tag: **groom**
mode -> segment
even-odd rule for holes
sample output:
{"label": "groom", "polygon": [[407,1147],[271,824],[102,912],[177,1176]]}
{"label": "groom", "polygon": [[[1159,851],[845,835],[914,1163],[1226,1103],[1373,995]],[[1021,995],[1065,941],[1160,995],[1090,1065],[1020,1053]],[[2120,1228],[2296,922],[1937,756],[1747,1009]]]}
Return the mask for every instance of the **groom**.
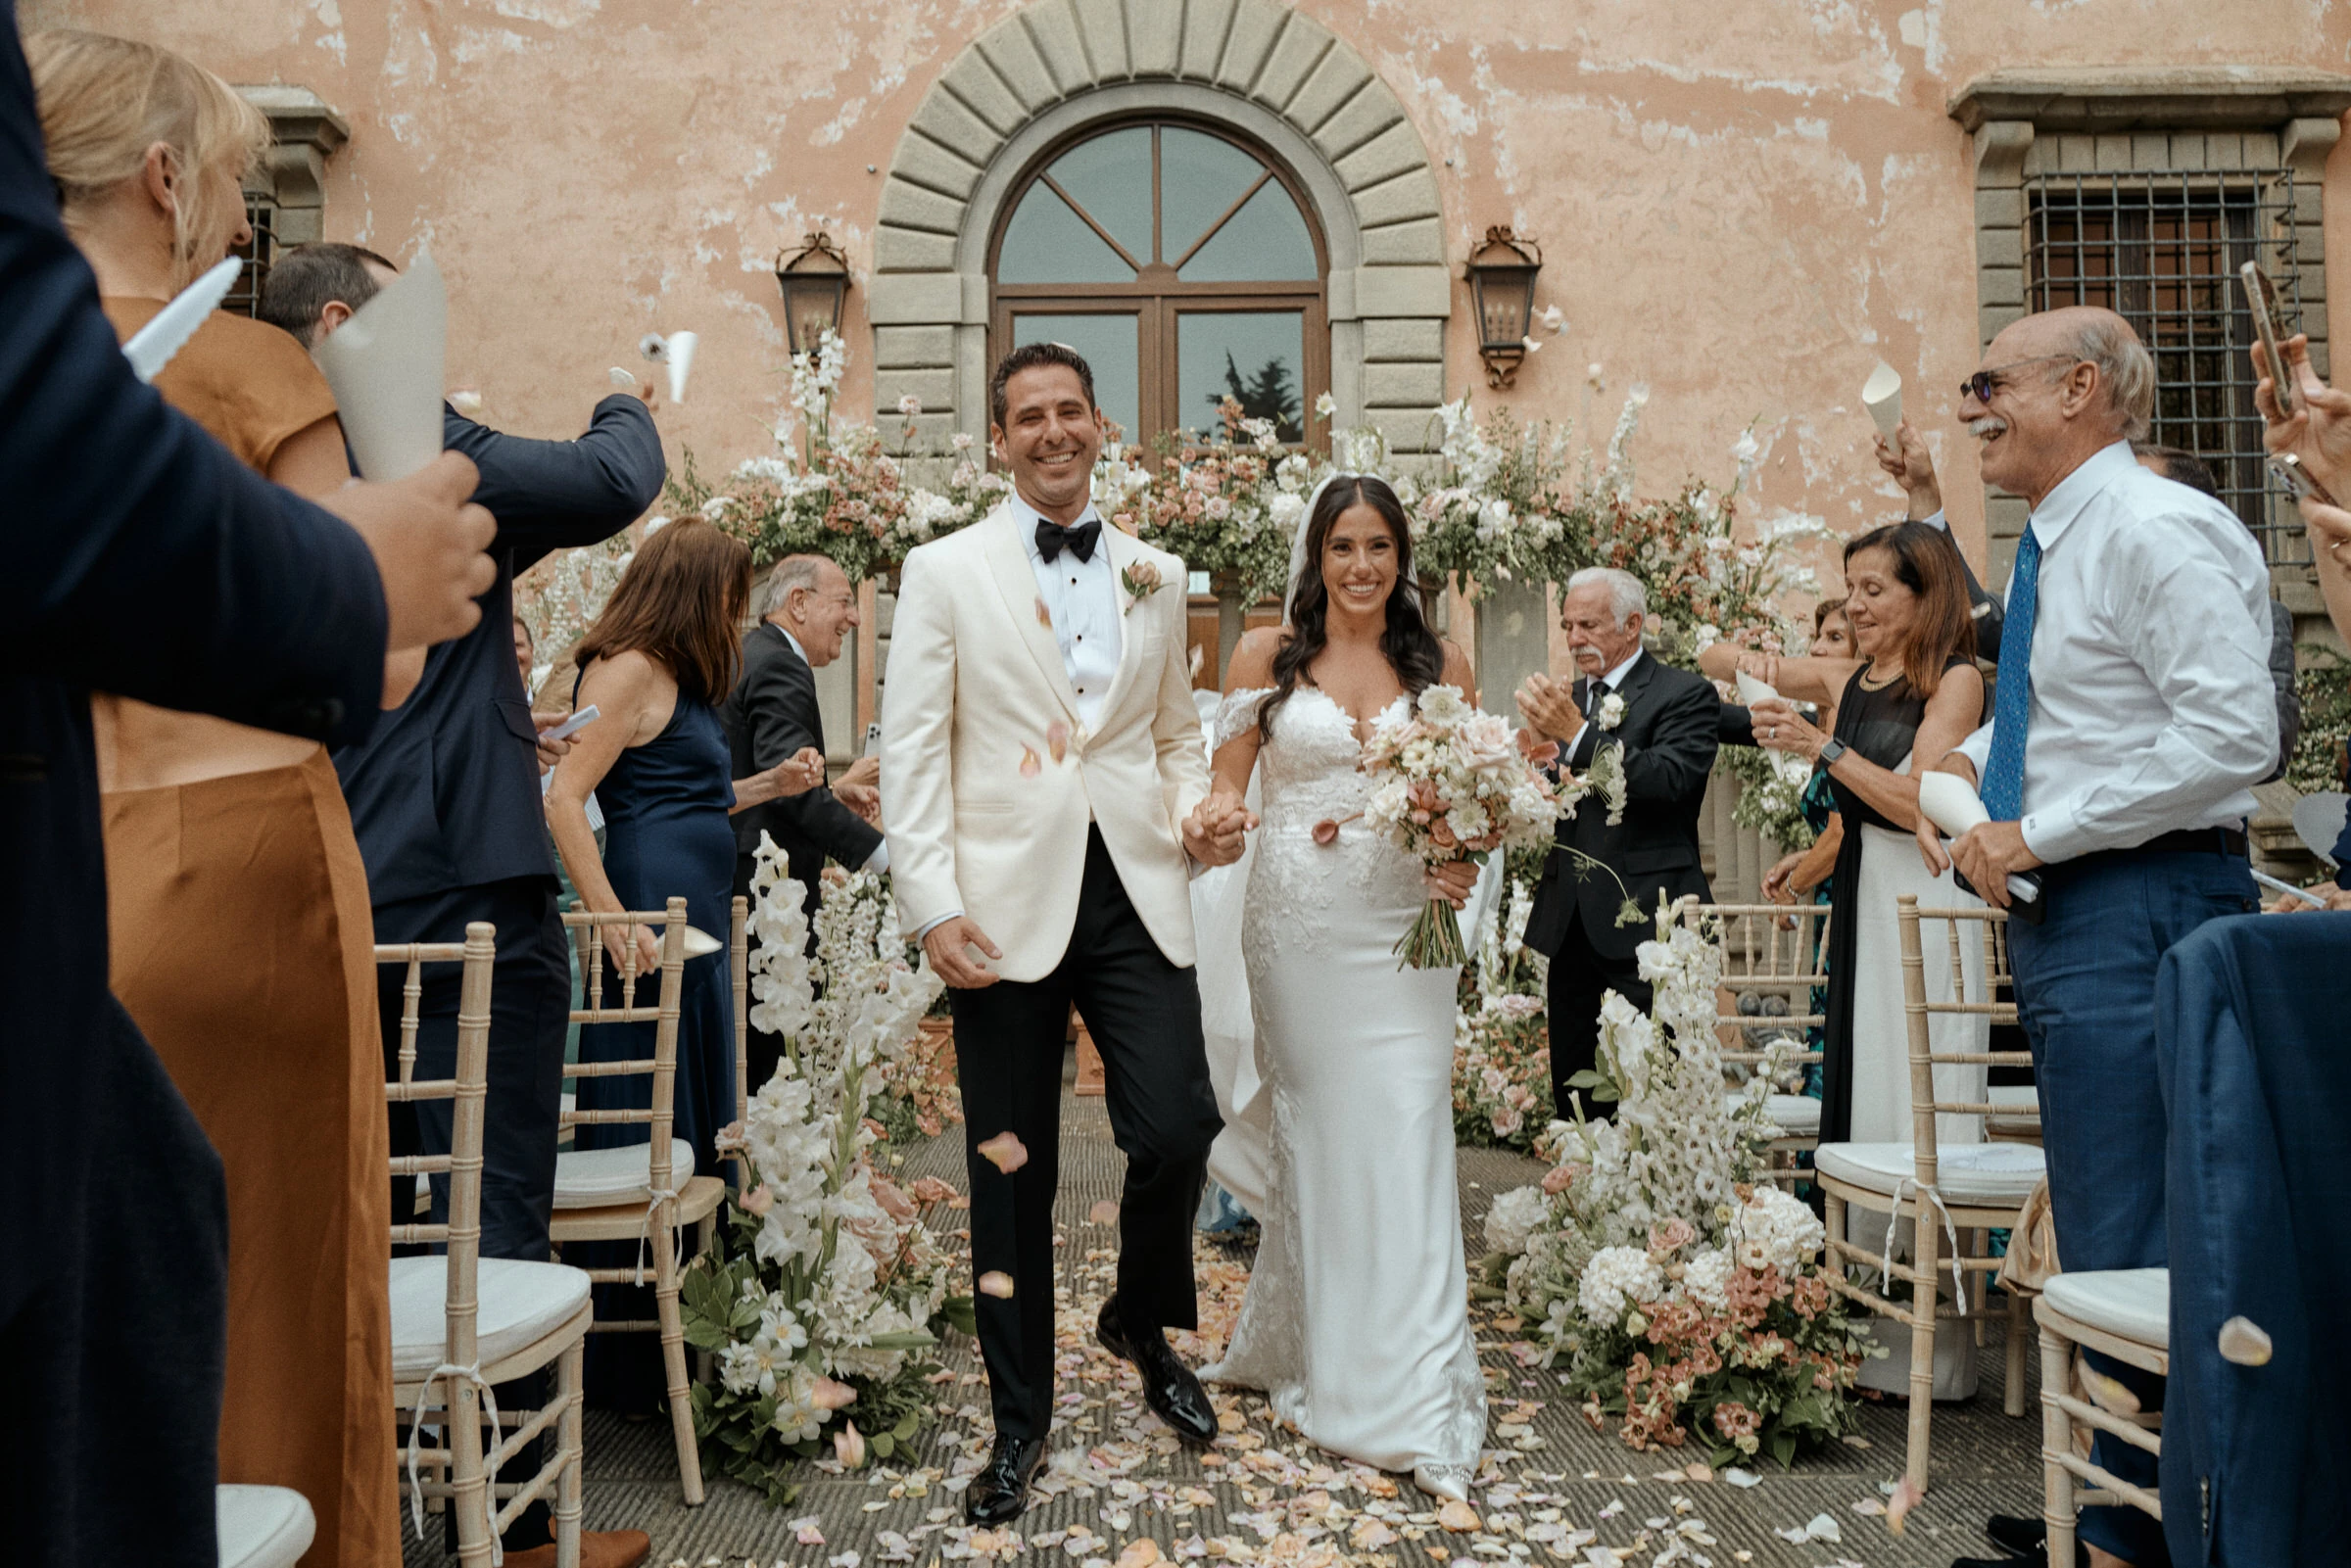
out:
{"label": "groom", "polygon": [[1184,564],[1104,525],[1090,503],[1091,474],[1103,438],[1089,366],[1067,346],[1037,343],[1013,350],[990,380],[993,452],[1013,478],[1013,498],[976,526],[913,550],[903,568],[883,702],[882,793],[888,806],[888,846],[900,917],[952,991],[958,1074],[966,1120],[979,1337],[990,1386],[996,1436],[989,1461],[966,1491],[966,1519],[990,1526],[1018,1517],[1046,1450],[1054,1389],[1058,1120],[1067,1019],[1074,1000],[1102,1051],[1115,1141],[1127,1157],[1117,1286],[1096,1326],[1101,1344],[1138,1368],[1149,1407],[1190,1444],[1214,1440],[1216,1412],[1162,1332],[1197,1326],[1189,1233],[1210,1144],[1220,1129],[1202,1041],[1186,864],[1223,865],[1239,858],[1246,814],[1203,818],[1207,767],[1188,677]]}

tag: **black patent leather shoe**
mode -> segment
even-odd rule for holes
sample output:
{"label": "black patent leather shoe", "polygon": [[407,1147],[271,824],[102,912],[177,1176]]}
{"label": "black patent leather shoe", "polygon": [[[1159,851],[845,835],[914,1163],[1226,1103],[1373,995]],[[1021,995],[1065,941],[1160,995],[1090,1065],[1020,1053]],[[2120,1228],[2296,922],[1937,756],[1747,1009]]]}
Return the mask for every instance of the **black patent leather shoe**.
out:
{"label": "black patent leather shoe", "polygon": [[1179,1360],[1159,1332],[1129,1336],[1119,1320],[1115,1299],[1104,1306],[1097,1324],[1097,1338],[1104,1348],[1135,1366],[1141,1378],[1146,1405],[1190,1446],[1205,1448],[1213,1443],[1218,1430],[1216,1412],[1195,1375]]}
{"label": "black patent leather shoe", "polygon": [[963,1497],[966,1522],[976,1526],[997,1526],[1018,1518],[1027,1506],[1030,1483],[1044,1463],[1047,1445],[1041,1440],[1023,1440],[1000,1434],[995,1439],[988,1462],[971,1481]]}
{"label": "black patent leather shoe", "polygon": [[[2013,1561],[2028,1561],[2037,1567],[2046,1559],[2046,1524],[2041,1518],[2000,1515],[1989,1516],[1984,1527],[1986,1536]],[[2089,1560],[2087,1546],[2077,1540],[2074,1559],[2079,1568],[2087,1568]],[[1996,1559],[1981,1559],[1989,1564]]]}

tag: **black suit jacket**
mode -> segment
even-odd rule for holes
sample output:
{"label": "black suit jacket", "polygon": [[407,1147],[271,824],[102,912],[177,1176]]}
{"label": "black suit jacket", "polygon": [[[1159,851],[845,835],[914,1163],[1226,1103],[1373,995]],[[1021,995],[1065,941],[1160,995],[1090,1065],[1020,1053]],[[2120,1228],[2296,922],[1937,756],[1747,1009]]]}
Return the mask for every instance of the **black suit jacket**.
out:
{"label": "black suit jacket", "polygon": [[0,1184],[11,1196],[0,1215],[0,1323],[79,1245],[90,1162],[105,1157],[107,1055],[137,1036],[109,995],[105,871],[87,692],[91,688],[325,740],[358,738],[376,719],[387,621],[380,583],[368,547],[339,519],[262,480],[130,375],[87,266],[61,227],[11,0],[0,0],[0,532],[9,559],[0,576],[0,945],[24,976],[0,1034]]}
{"label": "black suit jacket", "polygon": [[[469,636],[431,649],[422,678],[406,704],[386,714],[369,738],[334,754],[376,907],[514,878],[555,878],[542,808],[534,722],[512,650],[512,578],[556,548],[599,543],[627,526],[657,499],[666,473],[659,438],[644,402],[618,393],[600,402],[587,433],[567,443],[503,435],[445,408],[445,446],[473,459],[482,475],[475,499],[496,516],[497,582],[481,599],[483,621]],[[380,940],[455,939],[456,934],[378,930]]]}
{"label": "black suit jacket", "polygon": [[[735,777],[742,779],[772,768],[808,746],[824,751],[822,721],[812,670],[778,628],[763,620],[744,639],[742,675],[719,711],[731,744]],[[827,786],[740,811],[733,820],[740,857],[753,855],[763,830],[790,855],[792,875],[814,894],[817,874],[827,856],[852,869],[862,865],[882,842],[882,833],[840,801]]]}
{"label": "black suit jacket", "polygon": [[[1580,772],[1600,746],[1621,746],[1628,799],[1620,824],[1610,827],[1599,796],[1587,796],[1575,817],[1559,825],[1556,841],[1593,856],[1613,870],[1645,912],[1654,913],[1660,890],[1672,898],[1710,895],[1701,863],[1698,817],[1717,747],[1719,696],[1705,678],[1665,665],[1644,651],[1617,689],[1625,701],[1624,717],[1612,732],[1588,722],[1566,763]],[[1526,927],[1525,944],[1548,956],[1557,955],[1576,920],[1594,948],[1609,958],[1630,958],[1640,943],[1655,935],[1650,924],[1620,927],[1614,923],[1624,894],[1608,877],[1579,865],[1569,854],[1556,848],[1547,860]],[[1573,689],[1580,706],[1589,682],[1578,679]]]}

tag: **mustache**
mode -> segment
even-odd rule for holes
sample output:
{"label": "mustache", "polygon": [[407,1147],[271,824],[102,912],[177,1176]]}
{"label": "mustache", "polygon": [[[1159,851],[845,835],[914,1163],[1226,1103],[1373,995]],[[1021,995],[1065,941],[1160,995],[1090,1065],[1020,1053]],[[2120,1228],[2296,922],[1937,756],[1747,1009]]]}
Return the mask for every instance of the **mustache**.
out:
{"label": "mustache", "polygon": [[1969,422],[1967,428],[1969,435],[1980,438],[1996,435],[2004,432],[2008,427],[2007,422],[1997,417],[1989,415]]}

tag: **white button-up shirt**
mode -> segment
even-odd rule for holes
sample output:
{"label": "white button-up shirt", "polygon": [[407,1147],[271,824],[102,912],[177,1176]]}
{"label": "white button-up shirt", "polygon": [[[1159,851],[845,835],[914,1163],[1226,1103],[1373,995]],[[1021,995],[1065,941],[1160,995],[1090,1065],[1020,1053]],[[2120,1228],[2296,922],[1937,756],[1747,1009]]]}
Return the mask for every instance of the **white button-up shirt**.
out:
{"label": "white button-up shirt", "polygon": [[[2261,550],[2241,521],[2222,502],[2148,472],[2119,441],[2083,463],[2044,498],[2028,524],[2042,549],[2030,662],[2032,695],[2024,763],[2022,832],[2029,849],[2046,863],[2140,844],[2172,831],[2240,825],[2256,808],[2251,786],[2275,769],[2279,740],[2275,694],[2266,660],[2270,643],[2269,576]],[[1987,723],[1958,746],[1983,778],[1994,728]]]}
{"label": "white button-up shirt", "polygon": [[[1121,658],[1123,627],[1108,546],[1097,540],[1091,560],[1081,562],[1073,550],[1065,548],[1048,564],[1036,546],[1035,527],[1043,516],[1015,492],[1012,500],[1016,521],[1070,681],[1075,691],[1080,718],[1089,732],[1095,729]],[[1090,505],[1074,526],[1100,517]]]}

